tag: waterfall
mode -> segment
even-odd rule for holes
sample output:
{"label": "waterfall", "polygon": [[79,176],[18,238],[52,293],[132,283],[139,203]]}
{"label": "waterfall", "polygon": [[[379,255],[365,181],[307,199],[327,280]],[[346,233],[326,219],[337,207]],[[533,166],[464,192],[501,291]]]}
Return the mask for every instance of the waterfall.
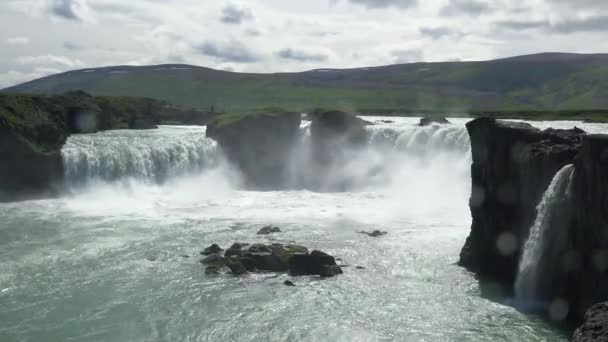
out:
{"label": "waterfall", "polygon": [[[311,147],[310,122],[304,121],[301,127],[298,141],[286,163],[290,188],[326,191],[343,190],[364,190],[380,187],[397,191],[412,191],[426,183],[424,193],[442,193],[449,188],[451,193],[465,191],[468,183],[470,163],[470,143],[465,126],[461,124],[420,127],[410,122],[378,123],[367,127],[367,144],[355,147],[346,145],[338,149],[338,154],[329,167],[322,170],[315,169]],[[62,151],[66,183],[70,189],[86,186],[97,182],[112,183],[135,180],[139,183],[164,185],[170,180],[175,180],[187,175],[196,175],[226,162],[216,141],[206,137],[206,127],[162,126],[155,130],[126,130],[108,131],[95,134],[78,134],[70,136]],[[459,179],[458,185],[455,189],[454,179]]]}
{"label": "waterfall", "polygon": [[135,179],[149,183],[162,183],[171,178],[198,171],[217,165],[220,159],[216,142],[205,137],[205,127],[162,127],[156,130],[135,131],[131,130],[110,131],[94,134],[79,134],[71,136],[62,150],[66,183],[70,186],[76,186],[83,185],[91,181],[104,181],[109,182],[127,178]]}
{"label": "waterfall", "polygon": [[568,164],[556,173],[537,208],[537,215],[534,222],[529,231],[529,235],[524,247],[523,253],[520,260],[518,272],[515,284],[515,295],[518,303],[528,309],[534,309],[539,307],[543,289],[541,283],[547,276],[542,266],[543,259],[550,263],[554,260],[547,260],[546,253],[553,241],[558,239],[560,233],[559,224],[562,217],[558,217],[560,210],[560,205],[569,198],[574,170],[573,164]]}
{"label": "waterfall", "polygon": [[426,184],[425,194],[432,191],[439,193],[451,188],[452,192],[461,191],[460,186],[455,187],[453,179],[464,180],[467,188],[471,164],[470,141],[466,127],[462,124],[418,126],[417,119],[385,123],[378,121],[366,127],[367,143],[361,146],[345,144],[336,148],[334,159],[319,169],[315,168],[309,122],[303,123],[300,134],[300,140],[293,149],[290,157],[288,170],[291,187],[297,189],[310,189],[324,191],[350,191],[376,189],[380,187],[388,190],[403,191],[419,187],[413,183]]}

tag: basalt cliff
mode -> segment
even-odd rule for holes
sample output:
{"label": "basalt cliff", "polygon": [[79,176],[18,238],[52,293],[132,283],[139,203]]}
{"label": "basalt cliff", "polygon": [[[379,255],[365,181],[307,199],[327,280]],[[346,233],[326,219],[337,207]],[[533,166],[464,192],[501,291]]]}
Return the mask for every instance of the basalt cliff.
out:
{"label": "basalt cliff", "polygon": [[[471,168],[472,191],[469,203],[473,220],[470,234],[461,252],[459,264],[477,274],[487,295],[505,299],[521,308],[532,308],[553,320],[565,323],[580,323],[591,305],[608,299],[608,171],[608,136],[587,134],[580,129],[562,130],[549,129],[542,131],[524,123],[506,122],[485,117],[468,122],[467,127],[471,141],[473,163]],[[562,198],[555,204],[550,217],[543,221],[544,239],[535,246],[537,255],[535,269],[538,273],[535,278],[534,305],[518,302],[518,294],[515,288],[523,254],[531,234],[530,230],[539,214],[538,206],[557,172],[572,163],[571,171]]]}

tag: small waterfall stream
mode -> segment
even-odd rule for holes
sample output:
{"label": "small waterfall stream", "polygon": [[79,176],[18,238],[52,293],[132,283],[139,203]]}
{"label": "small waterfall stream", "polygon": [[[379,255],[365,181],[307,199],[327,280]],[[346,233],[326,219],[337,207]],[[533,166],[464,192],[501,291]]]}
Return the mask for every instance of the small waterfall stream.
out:
{"label": "small waterfall stream", "polygon": [[548,246],[550,239],[556,239],[556,234],[560,234],[558,222],[561,217],[558,217],[560,205],[564,201],[569,197],[574,169],[573,164],[568,164],[556,173],[537,208],[537,215],[529,233],[519,265],[518,273],[515,285],[515,294],[517,302],[526,309],[534,309],[539,306],[542,295],[542,287],[540,283],[546,275],[542,267],[542,261],[543,255]]}

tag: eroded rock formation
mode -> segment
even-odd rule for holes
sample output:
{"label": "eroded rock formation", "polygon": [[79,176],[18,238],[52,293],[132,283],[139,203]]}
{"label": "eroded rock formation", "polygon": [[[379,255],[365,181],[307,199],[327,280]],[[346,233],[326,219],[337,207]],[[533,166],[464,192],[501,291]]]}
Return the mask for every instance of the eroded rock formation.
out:
{"label": "eroded rock formation", "polygon": [[227,156],[241,171],[245,179],[246,187],[260,189],[275,189],[287,187],[289,174],[289,157],[299,136],[299,129],[302,116],[298,113],[276,113],[272,112],[254,115],[232,116],[226,115],[210,122],[207,128],[207,136],[216,140],[220,145]]}
{"label": "eroded rock formation", "polygon": [[561,200],[555,214],[548,222],[551,228],[550,233],[539,252],[538,268],[541,273],[538,282],[538,303],[542,312],[554,320],[580,321],[586,310],[594,304],[608,299],[608,181],[608,136],[586,135],[581,129],[541,131],[527,124],[498,121],[486,118],[472,120],[467,126],[471,138],[473,162],[471,170],[472,186],[470,205],[473,221],[470,234],[461,252],[459,264],[478,274],[482,280],[503,295],[512,293],[518,270],[518,265],[531,227],[537,214],[537,205],[557,171],[569,163],[575,165],[568,184],[567,199]]}

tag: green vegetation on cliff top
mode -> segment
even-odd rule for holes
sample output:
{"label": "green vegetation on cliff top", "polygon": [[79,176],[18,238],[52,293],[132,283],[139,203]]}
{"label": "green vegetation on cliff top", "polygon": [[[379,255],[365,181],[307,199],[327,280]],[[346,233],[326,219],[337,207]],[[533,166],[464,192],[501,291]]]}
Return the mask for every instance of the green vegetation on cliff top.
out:
{"label": "green vegetation on cliff top", "polygon": [[546,116],[570,117],[571,111],[590,110],[604,117],[602,110],[608,110],[608,55],[555,54],[551,53],[480,62],[419,63],[355,69],[326,69],[297,73],[257,74],[228,72],[187,65],[169,65],[142,67],[121,66],[73,71],[36,80],[3,90],[7,92],[56,93],[80,89],[96,95],[150,97],[189,108],[236,113],[250,112],[250,108],[279,107],[294,111],[306,111],[316,108],[333,108],[348,111],[383,114],[402,113],[479,113],[483,112],[524,113],[526,117],[542,113]]}

